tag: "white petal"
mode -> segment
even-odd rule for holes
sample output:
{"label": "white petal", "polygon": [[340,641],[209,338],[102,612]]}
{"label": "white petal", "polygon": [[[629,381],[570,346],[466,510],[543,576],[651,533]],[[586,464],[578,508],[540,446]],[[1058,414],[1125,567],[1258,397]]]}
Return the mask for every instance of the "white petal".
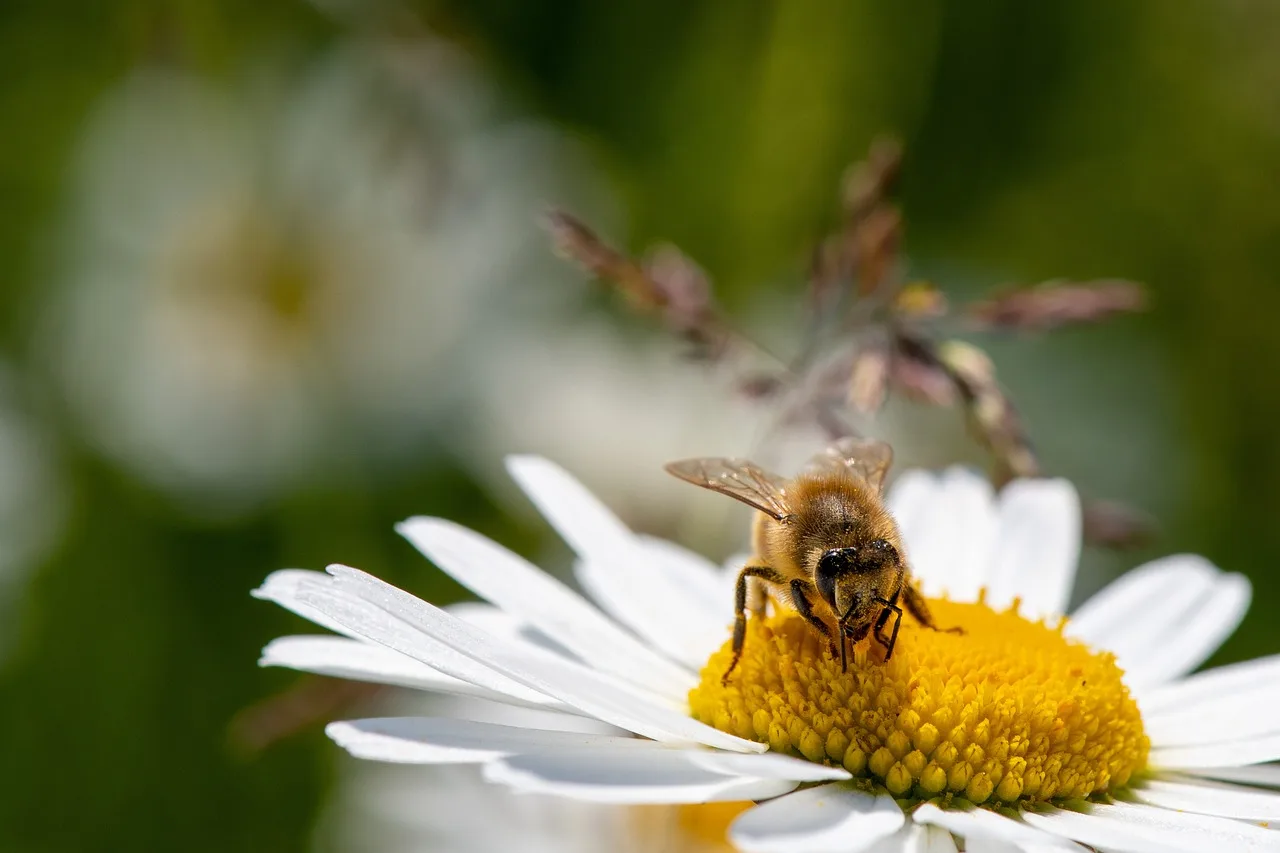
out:
{"label": "white petal", "polygon": [[956,835],[966,839],[966,847],[971,847],[976,838],[1001,840],[1017,849],[1032,850],[1084,851],[1081,846],[1057,835],[1048,833],[1022,822],[985,809],[957,810],[944,810],[931,803],[924,803],[911,815],[916,822],[945,828]]}
{"label": "white petal", "polygon": [[978,836],[970,840],[966,840],[965,853],[1029,853],[1025,849],[1014,845],[1006,841],[985,836]]}
{"label": "white petal", "polygon": [[396,702],[397,707],[403,706],[412,715],[463,719],[514,727],[629,737],[630,733],[598,720],[573,711],[519,706],[511,703],[477,699],[467,696],[431,696],[420,698],[412,696],[408,702]]}
{"label": "white petal", "polygon": [[1138,699],[1148,735],[1157,747],[1185,746],[1246,739],[1280,732],[1280,718],[1274,710],[1280,706],[1280,655],[1208,671],[1179,682],[1158,688],[1149,694],[1139,694]]}
{"label": "white petal", "polygon": [[[331,577],[325,573],[290,570],[272,574],[254,595],[270,600],[302,616],[362,642],[368,637],[348,626],[352,621],[381,623],[387,642],[375,640],[375,644],[405,655],[445,675],[472,685],[480,691],[479,695],[495,695],[517,703],[535,707],[560,704],[546,695],[502,675],[484,663],[459,653],[447,645],[408,626],[386,618],[377,608],[352,595],[340,596]],[[316,596],[336,599],[319,607]],[[346,614],[342,620],[334,616],[340,611]]]}
{"label": "white petal", "polygon": [[[633,755],[638,748],[661,754],[664,763],[682,762],[692,767],[723,776],[758,779],[773,779],[799,783],[842,781],[850,778],[850,774],[841,768],[835,768],[776,753],[750,754],[731,753],[703,748],[682,748],[661,744],[651,740],[604,735],[594,735],[595,741],[581,745],[592,756],[599,756],[608,751],[625,751]],[[532,744],[527,749],[511,750],[506,754],[530,754],[550,751]],[[576,744],[566,736],[557,746],[557,752],[573,749]],[[562,733],[551,731],[551,735],[558,736]],[[594,761],[594,757],[585,760]]]}
{"label": "white petal", "polygon": [[484,768],[485,779],[527,792],[549,794],[603,803],[694,803],[768,798],[793,790],[797,784],[793,781],[724,775],[696,766],[681,750],[650,750],[610,751],[581,750],[576,752],[537,753],[505,757],[488,764]]}
{"label": "white petal", "polygon": [[906,824],[895,833],[881,838],[870,847],[865,848],[865,853],[958,853],[956,841],[950,833],[937,827],[914,824]]}
{"label": "white petal", "polygon": [[1239,625],[1250,603],[1252,586],[1242,574],[1219,574],[1209,592],[1197,600],[1183,613],[1167,620],[1161,633],[1152,633],[1144,644],[1132,649],[1123,656],[1117,655],[1119,665],[1126,670],[1126,682],[1135,688],[1164,683],[1190,672],[1211,656]]}
{"label": "white petal", "polygon": [[[722,641],[727,634],[726,620],[708,613],[699,594],[690,592],[685,582],[670,570],[670,560],[655,559],[653,545],[647,546],[580,483],[560,467],[541,457],[515,455],[506,459],[508,471],[561,536],[581,558],[580,582],[612,615],[669,656],[692,667],[701,667],[709,650],[704,639],[708,629],[716,632]],[[681,689],[686,693],[692,683]]]}
{"label": "white petal", "polygon": [[1021,599],[1020,613],[1030,619],[1049,618],[1065,614],[1076,572],[1081,544],[1081,513],[1079,499],[1074,487],[1065,479],[1023,479],[1014,481],[1001,491],[999,509],[999,523],[994,559],[987,582],[987,602],[996,608],[1007,607],[1016,598]]}
{"label": "white petal", "polygon": [[[1052,844],[1034,843],[1019,845],[984,836],[979,836],[971,841],[966,839],[965,853],[1057,853],[1064,848]],[[1069,849],[1080,851],[1088,851],[1092,849],[1076,845]],[[1062,839],[1054,839],[1059,842],[1069,843]],[[1052,837],[1045,833],[1045,837]]]}
{"label": "white petal", "polygon": [[1184,772],[1192,775],[1233,782],[1256,787],[1280,788],[1280,764],[1259,764],[1254,765],[1231,767],[1206,767],[1189,769]]}
{"label": "white petal", "polygon": [[[672,659],[695,671],[705,665],[711,654],[729,638],[731,617],[713,621],[701,604],[688,597],[683,599],[683,606],[672,599],[667,600],[668,612],[662,615],[660,598],[664,587],[662,583],[651,583],[644,590],[627,588],[615,572],[615,565],[577,560],[574,567],[575,575],[584,591],[608,613]],[[656,560],[652,565],[655,576],[661,571]],[[732,596],[722,599],[722,605],[732,603]]]}
{"label": "white petal", "polygon": [[[958,849],[954,838],[950,832],[937,826],[913,825],[907,829],[906,836],[902,848],[903,853],[957,853]],[[976,853],[971,850],[966,853]]]}
{"label": "white petal", "polygon": [[1172,777],[1163,779],[1153,778],[1131,787],[1130,791],[1136,799],[1157,807],[1224,817],[1260,821],[1280,820],[1280,794],[1257,790],[1242,786],[1223,783]]}
{"label": "white petal", "polygon": [[1028,823],[1100,848],[1130,851],[1137,853],[1164,853],[1170,851],[1201,853],[1206,850],[1254,851],[1280,850],[1280,833],[1237,821],[1125,803],[1086,806],[1086,812],[1052,810],[1041,813],[1029,812],[1023,815]]}
{"label": "white petal", "polygon": [[1180,612],[1210,590],[1218,571],[1211,563],[1198,555],[1183,554],[1168,556],[1148,563],[1126,573],[1093,596],[1072,614],[1066,629],[1067,634],[1096,647],[1114,651],[1120,658],[1154,634],[1160,633],[1169,620],[1169,610]]}
{"label": "white petal", "polygon": [[691,760],[696,765],[718,773],[765,778],[782,778],[804,783],[835,781],[842,781],[851,778],[851,774],[842,768],[829,766],[777,753],[753,754],[744,754],[708,751],[690,752]]}
{"label": "white petal", "polygon": [[308,570],[294,569],[272,571],[259,587],[250,593],[253,598],[274,602],[315,624],[339,634],[351,636],[346,628],[330,619],[322,613],[299,602],[297,594],[299,589],[305,585],[314,583],[319,579],[323,582],[327,582],[323,573]]}
{"label": "white petal", "polygon": [[1072,618],[1066,627],[1067,634],[1116,653],[1119,665],[1127,671],[1126,681],[1133,687],[1153,686],[1190,670],[1207,658],[1235,628],[1248,605],[1249,587],[1243,576],[1223,574],[1204,558],[1194,555],[1174,555],[1147,564],[1121,577],[1087,602]]}
{"label": "white petal", "polygon": [[655,740],[676,743],[699,743],[738,752],[762,752],[766,747],[713,729],[672,708],[659,705],[607,675],[550,655],[532,655],[518,648],[508,646],[443,611],[365,573],[346,567],[332,565],[329,569],[335,580],[335,589],[304,591],[305,601],[370,641],[383,644],[454,675],[431,656],[432,649],[422,646],[420,639],[430,639],[535,691],[545,694],[600,720]]}
{"label": "white petal", "polygon": [[1148,758],[1153,767],[1167,769],[1187,769],[1256,764],[1280,760],[1280,732],[1258,737],[1196,745],[1165,747],[1153,747]]}
{"label": "white petal", "polygon": [[[385,647],[339,636],[318,635],[314,636],[288,636],[275,639],[264,648],[259,662],[260,666],[279,666],[326,676],[449,694],[471,696],[503,702],[514,702],[510,696],[488,690],[445,674],[413,659]],[[534,706],[564,708],[561,704],[547,697],[542,697]]]}
{"label": "white petal", "polygon": [[888,506],[898,522],[911,569],[928,595],[947,594],[958,600],[973,600],[986,582],[987,569],[995,542],[997,520],[991,486],[986,479],[966,469],[957,467],[949,469],[937,478],[919,471],[906,472],[895,484],[888,498]]}
{"label": "white petal", "polygon": [[513,754],[582,749],[618,750],[664,748],[652,741],[626,737],[526,728],[461,719],[422,717],[366,719],[331,723],[326,728],[326,734],[355,757],[388,762],[430,764],[455,763],[478,763]]}
{"label": "white petal", "polygon": [[507,612],[495,606],[480,602],[467,601],[444,606],[445,611],[495,637],[527,649],[553,653],[563,657],[579,660],[573,653],[540,631]]}
{"label": "white petal", "polygon": [[928,470],[912,469],[903,472],[890,485],[885,495],[885,504],[897,522],[904,537],[907,530],[928,524],[927,512],[934,490],[938,488],[934,474]]}
{"label": "white petal", "polygon": [[517,555],[466,528],[442,519],[415,517],[399,524],[396,529],[426,556],[470,590],[542,632],[600,670],[619,672],[661,695],[683,697],[696,682],[694,676],[649,649],[573,591]]}
{"label": "white petal", "polygon": [[732,617],[732,598],[726,599],[723,595],[720,566],[692,550],[665,539],[641,534],[637,537],[647,554],[661,561],[668,574],[691,596],[696,598],[707,611],[708,617],[718,624],[726,621]]}
{"label": "white petal", "polygon": [[825,853],[836,850],[852,853],[868,849],[879,840],[896,832],[905,822],[902,810],[892,798],[886,795],[876,796],[839,785],[826,785],[800,791],[753,808],[740,816],[730,825],[729,836],[734,845],[747,853]]}
{"label": "white petal", "polygon": [[1248,692],[1253,687],[1275,683],[1280,679],[1280,655],[1273,655],[1214,668],[1198,673],[1176,682],[1144,690],[1139,693],[1144,716],[1162,714],[1205,705],[1221,698]]}

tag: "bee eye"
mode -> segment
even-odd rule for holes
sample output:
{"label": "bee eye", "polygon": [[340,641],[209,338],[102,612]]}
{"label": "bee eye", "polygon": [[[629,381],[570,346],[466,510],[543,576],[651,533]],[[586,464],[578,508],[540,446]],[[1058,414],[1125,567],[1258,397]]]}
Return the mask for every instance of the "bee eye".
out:
{"label": "bee eye", "polygon": [[877,539],[872,541],[867,544],[866,549],[877,555],[878,558],[886,562],[897,562],[899,558],[897,550],[892,544],[883,539]]}
{"label": "bee eye", "polygon": [[897,549],[884,539],[877,539],[866,544],[861,551],[859,556],[858,567],[861,571],[868,572],[878,571],[887,566],[898,565],[900,561]]}
{"label": "bee eye", "polygon": [[858,548],[838,548],[825,551],[819,559],[815,572],[814,581],[819,593],[826,602],[834,607],[836,602],[836,581],[842,576],[854,570],[858,555]]}

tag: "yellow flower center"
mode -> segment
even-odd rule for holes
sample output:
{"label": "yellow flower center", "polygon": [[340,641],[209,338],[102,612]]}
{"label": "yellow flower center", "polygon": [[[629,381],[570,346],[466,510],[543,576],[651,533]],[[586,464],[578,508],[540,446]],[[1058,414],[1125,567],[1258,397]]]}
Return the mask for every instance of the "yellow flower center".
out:
{"label": "yellow flower center", "polygon": [[1127,690],[1112,653],[1096,653],[1063,636],[1062,629],[1023,619],[1014,608],[998,613],[984,604],[930,600],[937,624],[963,627],[964,635],[931,631],[905,616],[891,661],[879,662],[880,647],[865,641],[856,648],[846,673],[828,652],[825,640],[797,614],[787,609],[764,619],[749,619],[744,654],[726,686],[721,681],[732,655],[728,645],[713,654],[688,698],[692,716],[719,729],[813,761],[843,766],[856,776],[874,778],[897,797],[926,799],[950,794],[976,803],[1059,800],[1085,797],[1121,787],[1145,764],[1150,747],[1137,706]]}
{"label": "yellow flower center", "polygon": [[756,804],[749,801],[742,801],[672,806],[663,805],[635,806],[630,809],[627,835],[635,842],[634,847],[623,845],[615,849],[652,851],[659,850],[669,853],[733,853],[733,849],[727,840],[728,827],[735,818]]}

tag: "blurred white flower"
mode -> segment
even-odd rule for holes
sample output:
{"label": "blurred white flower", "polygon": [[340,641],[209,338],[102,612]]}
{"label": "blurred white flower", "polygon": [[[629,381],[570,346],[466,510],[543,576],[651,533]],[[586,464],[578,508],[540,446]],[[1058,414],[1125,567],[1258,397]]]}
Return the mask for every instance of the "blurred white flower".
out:
{"label": "blurred white flower", "polygon": [[483,476],[497,488],[509,485],[494,448],[515,447],[526,452],[567,459],[576,469],[593,473],[604,495],[630,515],[650,518],[675,506],[669,495],[680,487],[661,470],[664,463],[681,456],[755,453],[768,421],[768,410],[732,396],[713,375],[680,361],[675,346],[664,340],[635,343],[602,323],[579,322],[564,331],[539,333],[532,325],[511,328],[501,341],[472,359],[477,387],[475,429],[459,437],[461,450]]}
{"label": "blurred white flower", "polygon": [[[663,334],[633,341],[608,320],[581,319],[562,329],[508,321],[481,337],[487,344],[467,359],[474,382],[474,428],[454,436],[459,453],[497,492],[511,496],[512,511],[527,512],[500,463],[500,451],[514,449],[561,460],[594,481],[599,494],[628,518],[638,519],[651,529],[675,530],[713,552],[740,545],[745,517],[732,502],[708,502],[695,506],[682,499],[686,488],[661,468],[674,459],[697,456],[744,456],[781,472],[793,471],[830,439],[811,418],[785,423],[779,400],[754,401],[735,390],[731,372],[688,360],[686,344]],[[858,423],[866,434],[892,438],[896,457],[911,464],[926,454],[942,455],[967,445],[952,416],[925,418],[934,413],[888,408],[878,420]]]}
{"label": "blurred white flower", "polygon": [[566,275],[547,251],[535,215],[548,198],[576,198],[571,177],[583,157],[554,129],[509,118],[467,59],[437,41],[345,47],[302,73],[262,72],[250,84],[228,88],[178,71],[140,71],[106,97],[87,128],[75,181],[63,288],[50,309],[44,337],[69,405],[91,442],[147,480],[203,511],[234,511],[317,476],[370,462],[401,464],[445,416],[455,348],[479,311],[501,296],[500,287],[537,288],[540,274]]}
{"label": "blurred white flower", "polygon": [[17,382],[6,366],[0,364],[0,654],[11,638],[13,627],[12,609],[30,572],[54,544],[65,516],[65,497],[60,487],[59,466],[47,434],[23,405]]}

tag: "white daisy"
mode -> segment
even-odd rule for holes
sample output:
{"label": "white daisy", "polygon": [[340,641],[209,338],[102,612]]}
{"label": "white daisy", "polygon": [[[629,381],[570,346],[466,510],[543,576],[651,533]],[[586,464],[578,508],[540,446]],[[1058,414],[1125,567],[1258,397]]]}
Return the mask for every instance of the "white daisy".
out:
{"label": "white daisy", "polygon": [[545,279],[567,274],[545,248],[545,237],[533,222],[548,198],[581,199],[572,183],[584,170],[577,145],[552,127],[509,116],[479,68],[442,41],[425,39],[348,45],[298,70],[263,69],[235,87],[165,67],[139,71],[106,95],[87,125],[73,180],[61,285],[47,309],[42,340],[73,415],[91,442],[144,479],[203,513],[235,512],[297,486],[343,475],[366,462],[398,464],[421,451],[440,421],[452,417],[458,354],[494,304],[518,300],[506,283],[519,280],[523,292],[557,292]]}
{"label": "white daisy", "polygon": [[263,664],[487,699],[597,720],[612,728],[593,734],[428,716],[333,723],[329,735],[357,757],[404,763],[477,763],[489,780],[523,791],[615,804],[759,801],[729,825],[731,842],[747,851],[956,850],[1063,850],[1088,845],[1108,850],[1280,850],[1280,835],[1264,822],[1280,818],[1279,772],[1280,720],[1274,713],[1279,656],[1189,675],[1235,628],[1249,603],[1249,583],[1194,556],[1165,557],[1127,574],[1063,620],[1079,549],[1079,506],[1072,487],[1060,480],[1014,482],[997,497],[983,479],[961,470],[903,475],[889,497],[918,577],[940,623],[964,626],[965,635],[929,632],[906,620],[891,662],[871,665],[862,646],[845,674],[796,615],[785,610],[749,623],[746,652],[732,681],[722,687],[732,574],[673,544],[632,533],[569,474],[539,457],[511,458],[511,473],[578,555],[577,577],[599,608],[511,552],[445,519],[414,518],[398,527],[414,545],[489,604],[444,611],[353,568],[331,565],[327,574],[294,570],[273,573],[256,593],[344,636],[281,637],[264,649]]}
{"label": "white daisy", "polygon": [[7,363],[0,363],[0,656],[5,652],[18,624],[13,612],[31,572],[54,544],[65,520],[66,504],[59,463],[49,432],[24,404],[20,381]]}

